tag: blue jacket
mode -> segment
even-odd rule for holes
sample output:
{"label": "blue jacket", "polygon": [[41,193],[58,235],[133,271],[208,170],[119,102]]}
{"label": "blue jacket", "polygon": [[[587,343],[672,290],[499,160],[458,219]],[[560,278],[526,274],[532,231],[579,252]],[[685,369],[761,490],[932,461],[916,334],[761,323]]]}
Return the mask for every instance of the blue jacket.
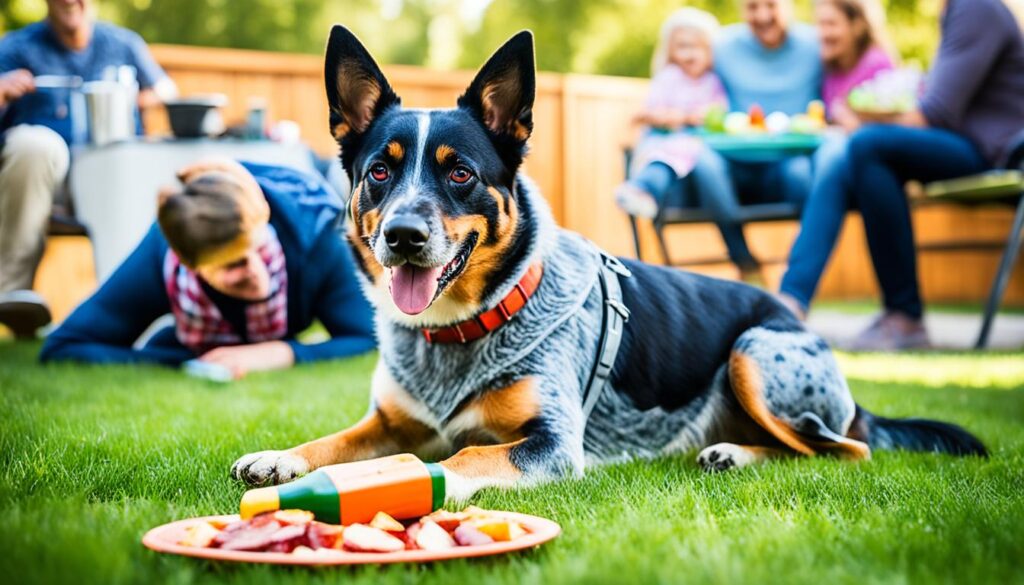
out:
{"label": "blue jacket", "polygon": [[[350,251],[337,229],[341,204],[336,194],[318,178],[285,168],[243,163],[260,184],[271,210],[270,222],[276,230],[285,254],[288,274],[288,326],[285,340],[293,348],[296,363],[342,357],[365,352],[374,348],[373,313],[358,284]],[[146,346],[136,349],[132,345],[156,319],[171,312],[161,267],[169,246],[155,223],[140,244],[93,296],[83,303],[45,341],[40,357],[41,361],[68,360],[103,363],[148,362],[176,365],[198,356],[179,343],[169,328],[155,335]],[[309,327],[318,318],[332,338],[326,341],[307,345],[296,341],[295,336]]]}

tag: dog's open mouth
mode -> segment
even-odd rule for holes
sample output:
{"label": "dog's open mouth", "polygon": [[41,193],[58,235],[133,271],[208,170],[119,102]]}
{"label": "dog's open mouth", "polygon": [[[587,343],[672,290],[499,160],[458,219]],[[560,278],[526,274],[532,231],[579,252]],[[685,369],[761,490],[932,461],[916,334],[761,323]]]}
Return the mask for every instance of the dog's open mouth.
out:
{"label": "dog's open mouth", "polygon": [[464,270],[478,238],[478,233],[472,232],[451,260],[443,266],[423,267],[408,263],[391,268],[391,276],[390,293],[395,304],[404,314],[415,315],[425,310]]}

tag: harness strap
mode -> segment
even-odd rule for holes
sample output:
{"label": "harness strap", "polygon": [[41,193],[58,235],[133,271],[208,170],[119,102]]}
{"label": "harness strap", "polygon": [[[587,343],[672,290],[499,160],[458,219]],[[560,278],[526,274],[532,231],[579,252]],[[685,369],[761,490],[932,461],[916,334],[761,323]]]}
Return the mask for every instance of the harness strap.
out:
{"label": "harness strap", "polygon": [[601,334],[599,341],[597,355],[589,380],[583,394],[582,407],[585,425],[597,402],[608,383],[620,345],[625,323],[629,320],[630,310],[622,303],[622,294],[619,277],[630,277],[631,273],[618,259],[602,251],[602,266],[599,274],[603,303],[603,314]]}

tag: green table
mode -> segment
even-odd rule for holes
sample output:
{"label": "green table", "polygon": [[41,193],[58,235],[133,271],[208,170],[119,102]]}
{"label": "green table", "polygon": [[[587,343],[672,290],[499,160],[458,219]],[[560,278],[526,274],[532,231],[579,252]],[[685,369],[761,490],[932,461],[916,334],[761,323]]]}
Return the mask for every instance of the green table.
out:
{"label": "green table", "polygon": [[823,136],[819,134],[807,134],[787,133],[774,135],[765,133],[736,135],[698,131],[693,134],[700,137],[708,147],[728,157],[745,161],[770,162],[798,155],[809,154],[815,151],[823,142]]}

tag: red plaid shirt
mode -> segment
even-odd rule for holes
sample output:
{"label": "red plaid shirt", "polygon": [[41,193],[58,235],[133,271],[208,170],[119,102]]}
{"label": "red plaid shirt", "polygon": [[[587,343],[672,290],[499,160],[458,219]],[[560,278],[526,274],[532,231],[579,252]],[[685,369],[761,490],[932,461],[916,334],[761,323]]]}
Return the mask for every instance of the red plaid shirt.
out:
{"label": "red plaid shirt", "polygon": [[[182,264],[172,250],[168,250],[164,264],[164,280],[176,326],[176,337],[186,347],[200,355],[216,347],[243,344],[243,339],[223,316],[218,308],[204,291],[197,274]],[[268,240],[260,247],[259,254],[268,268],[270,283],[270,293],[267,299],[249,304],[245,308],[247,339],[251,343],[283,339],[287,332],[287,276],[285,255],[273,227],[268,225]]]}

